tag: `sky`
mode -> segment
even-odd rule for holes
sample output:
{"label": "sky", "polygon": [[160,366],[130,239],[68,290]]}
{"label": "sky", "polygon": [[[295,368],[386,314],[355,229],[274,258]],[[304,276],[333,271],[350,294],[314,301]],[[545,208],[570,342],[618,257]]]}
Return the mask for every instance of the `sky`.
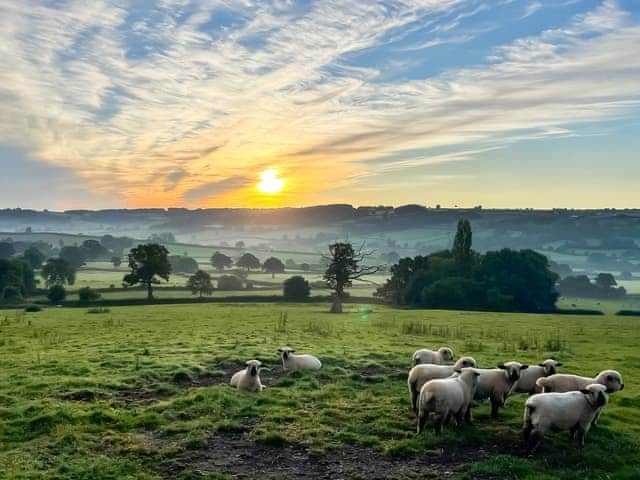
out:
{"label": "sky", "polygon": [[44,1],[0,2],[0,208],[75,209],[162,207],[268,207],[342,203],[358,205],[422,205],[546,208],[640,207],[640,2],[636,0],[306,0]]}

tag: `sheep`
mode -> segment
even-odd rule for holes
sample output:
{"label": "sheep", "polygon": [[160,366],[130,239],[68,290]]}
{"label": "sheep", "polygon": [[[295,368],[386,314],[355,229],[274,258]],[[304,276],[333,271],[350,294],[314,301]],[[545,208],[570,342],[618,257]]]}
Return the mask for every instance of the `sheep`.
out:
{"label": "sheep", "polygon": [[556,373],[558,367],[562,366],[562,363],[552,359],[548,359],[538,365],[532,366],[530,364],[529,368],[521,372],[520,378],[514,386],[512,393],[527,393],[531,395],[542,392],[542,388],[537,385],[536,383],[539,378],[547,377]]}
{"label": "sheep", "polygon": [[412,410],[417,414],[417,400],[422,386],[429,380],[449,377],[454,374],[455,370],[470,367],[477,367],[477,362],[471,357],[462,357],[452,366],[445,365],[425,364],[417,365],[410,370],[408,377],[408,385],[410,396]]}
{"label": "sheep", "polygon": [[[608,394],[623,390],[624,386],[623,380],[621,374],[614,370],[603,370],[595,378],[591,378],[568,374],[557,374],[544,378],[538,379],[536,383],[545,393],[554,392],[560,393],[584,389],[590,384],[600,384],[606,387],[606,391]],[[593,420],[593,425],[596,425],[600,417],[601,411],[599,409]]]}
{"label": "sheep", "polygon": [[436,436],[441,433],[443,425],[447,424],[451,416],[455,416],[457,425],[461,425],[464,417],[470,421],[470,405],[473,399],[479,373],[474,368],[466,368],[458,370],[459,374],[445,379],[434,379],[424,384],[420,392],[418,410],[417,434],[420,434],[424,429],[430,411],[435,413],[434,428]]}
{"label": "sheep", "polygon": [[319,359],[314,356],[306,354],[298,355],[294,355],[295,350],[288,347],[284,347],[277,350],[281,355],[283,367],[283,370],[288,371],[293,371],[303,369],[310,369],[315,370],[320,369],[322,365]]}
{"label": "sheep", "polygon": [[536,394],[528,398],[525,405],[523,435],[529,453],[534,453],[546,433],[550,430],[569,430],[572,441],[577,431],[579,445],[583,447],[586,434],[591,426],[596,415],[608,402],[606,387],[600,384],[590,384],[585,388],[578,391],[544,393]]}
{"label": "sheep", "polygon": [[480,374],[474,399],[479,401],[487,399],[491,399],[491,414],[493,418],[497,417],[499,408],[504,405],[507,398],[510,394],[514,385],[519,379],[522,371],[528,368],[528,365],[513,361],[505,363],[500,363],[496,369],[476,369]]}
{"label": "sheep", "polygon": [[421,364],[444,364],[453,361],[454,357],[453,349],[446,347],[441,347],[436,351],[425,349],[417,350],[413,355],[413,366]]}
{"label": "sheep", "polygon": [[262,367],[262,363],[258,360],[253,359],[246,362],[247,368],[237,372],[233,375],[230,382],[231,386],[244,390],[255,392],[264,390],[266,387],[261,382],[259,375],[259,373]]}

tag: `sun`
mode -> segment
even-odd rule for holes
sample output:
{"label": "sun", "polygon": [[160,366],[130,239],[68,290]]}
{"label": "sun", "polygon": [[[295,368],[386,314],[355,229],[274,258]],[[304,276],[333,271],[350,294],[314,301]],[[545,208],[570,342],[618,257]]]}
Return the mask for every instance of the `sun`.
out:
{"label": "sun", "polygon": [[262,193],[267,194],[276,194],[282,191],[286,180],[282,178],[278,178],[278,173],[276,169],[271,169],[263,171],[260,175],[260,181],[257,185],[257,189]]}

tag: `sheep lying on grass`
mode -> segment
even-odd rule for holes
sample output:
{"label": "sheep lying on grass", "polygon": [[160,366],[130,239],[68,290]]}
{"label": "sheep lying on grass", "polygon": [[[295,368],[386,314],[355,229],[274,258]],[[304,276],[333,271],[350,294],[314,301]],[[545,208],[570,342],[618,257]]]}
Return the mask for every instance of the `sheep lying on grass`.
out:
{"label": "sheep lying on grass", "polygon": [[311,369],[315,370],[320,369],[322,365],[319,359],[312,355],[305,354],[297,355],[294,354],[295,350],[288,347],[285,347],[278,349],[282,357],[283,369],[286,371],[292,371],[304,369]]}
{"label": "sheep lying on grass", "polygon": [[[537,384],[545,393],[554,392],[567,392],[585,389],[589,384],[599,384],[605,387],[607,393],[613,393],[624,389],[624,385],[621,374],[614,370],[604,370],[598,374],[595,378],[585,377],[568,374],[557,374],[544,378],[538,379]],[[601,409],[597,411],[592,424],[596,425],[600,417]]]}
{"label": "sheep lying on grass", "polygon": [[463,418],[469,418],[469,409],[474,396],[474,391],[476,387],[479,374],[475,369],[466,368],[459,371],[459,375],[443,379],[435,379],[425,383],[420,392],[418,404],[418,415],[417,434],[421,433],[424,429],[427,418],[431,411],[435,414],[434,429],[436,436],[441,433],[443,425],[447,424],[451,416],[455,416],[457,425],[462,425]]}
{"label": "sheep lying on grass", "polygon": [[430,380],[449,377],[454,374],[455,370],[470,367],[477,367],[477,362],[471,357],[462,357],[453,365],[420,364],[413,367],[410,371],[408,377],[408,385],[412,409],[417,414],[418,409],[417,406],[417,400],[421,389],[424,384]]}
{"label": "sheep lying on grass", "polygon": [[538,379],[556,374],[558,367],[562,366],[562,363],[552,359],[548,359],[538,365],[534,366],[529,365],[529,368],[521,372],[520,378],[513,388],[513,393],[527,393],[531,395],[542,392],[542,388],[536,384]]}
{"label": "sheep lying on grass", "polygon": [[246,362],[247,367],[244,369],[235,373],[232,377],[230,383],[233,386],[239,389],[256,392],[257,391],[261,391],[266,388],[261,382],[259,375],[259,373],[262,367],[262,363],[258,360],[250,360]]}
{"label": "sheep lying on grass", "polygon": [[499,409],[503,405],[510,394],[514,385],[519,379],[522,371],[528,368],[528,365],[523,365],[515,361],[504,363],[500,363],[496,369],[476,369],[480,374],[475,394],[475,400],[482,401],[480,400],[491,399],[491,413],[492,417],[497,417]]}
{"label": "sheep lying on grass", "polygon": [[428,364],[444,364],[453,361],[454,357],[454,354],[451,348],[445,347],[441,347],[436,351],[425,349],[417,350],[413,355],[413,365]]}
{"label": "sheep lying on grass", "polygon": [[543,393],[534,395],[528,398],[525,405],[524,422],[524,435],[528,450],[531,454],[536,450],[545,434],[550,430],[569,430],[571,440],[578,432],[578,440],[580,447],[584,445],[585,436],[598,412],[606,405],[608,398],[606,391],[606,387],[600,384],[590,384],[584,390],[561,393]]}

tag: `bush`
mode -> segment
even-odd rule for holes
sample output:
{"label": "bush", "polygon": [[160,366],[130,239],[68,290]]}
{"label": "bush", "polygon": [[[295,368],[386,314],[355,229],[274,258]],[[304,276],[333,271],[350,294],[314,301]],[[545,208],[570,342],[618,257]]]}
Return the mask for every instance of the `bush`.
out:
{"label": "bush", "polygon": [[105,314],[110,312],[110,310],[109,308],[101,307],[96,307],[92,308],[87,309],[87,313],[92,314]]}
{"label": "bush", "polygon": [[24,309],[25,313],[26,312],[32,313],[39,312],[43,309],[40,306],[36,305],[27,305]]}
{"label": "bush", "polygon": [[243,288],[243,284],[242,280],[238,277],[233,275],[223,275],[217,279],[217,286],[218,290],[223,290],[227,291],[234,290],[240,290]]}
{"label": "bush", "polygon": [[302,300],[307,299],[310,295],[310,286],[308,281],[301,276],[292,276],[284,281],[283,288],[283,295],[286,300]]}
{"label": "bush", "polygon": [[12,285],[7,285],[3,290],[0,295],[0,303],[13,305],[17,304],[22,303],[23,299],[22,293],[20,288],[16,286]]}
{"label": "bush", "polygon": [[96,301],[101,298],[101,294],[95,290],[89,287],[83,287],[78,290],[78,294],[80,302],[84,303],[88,303]]}
{"label": "bush", "polygon": [[48,289],[47,297],[51,303],[56,304],[62,301],[66,298],[66,289],[61,285],[54,285]]}

